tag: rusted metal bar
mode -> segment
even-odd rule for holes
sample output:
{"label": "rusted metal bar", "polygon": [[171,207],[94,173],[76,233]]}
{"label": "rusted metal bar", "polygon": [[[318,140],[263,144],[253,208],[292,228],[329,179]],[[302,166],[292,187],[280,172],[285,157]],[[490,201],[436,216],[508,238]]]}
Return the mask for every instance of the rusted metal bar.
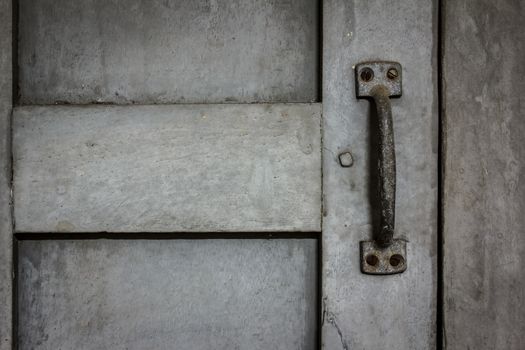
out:
{"label": "rusted metal bar", "polygon": [[392,114],[391,106],[388,89],[382,85],[378,85],[371,90],[371,94],[376,106],[379,125],[379,160],[378,164],[379,170],[379,191],[381,206],[381,225],[379,233],[376,239],[377,244],[384,247],[391,245],[393,240],[395,223],[395,203],[396,181],[396,166],[394,136]]}

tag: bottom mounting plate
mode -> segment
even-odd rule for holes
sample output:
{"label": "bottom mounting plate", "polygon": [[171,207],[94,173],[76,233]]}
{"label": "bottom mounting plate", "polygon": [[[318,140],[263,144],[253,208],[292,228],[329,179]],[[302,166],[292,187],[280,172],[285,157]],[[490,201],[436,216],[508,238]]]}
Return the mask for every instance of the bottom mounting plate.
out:
{"label": "bottom mounting plate", "polygon": [[377,245],[375,241],[360,241],[361,270],[364,274],[383,275],[387,275],[401,273],[405,271],[407,267],[406,250],[406,240],[394,239],[391,245],[384,247]]}

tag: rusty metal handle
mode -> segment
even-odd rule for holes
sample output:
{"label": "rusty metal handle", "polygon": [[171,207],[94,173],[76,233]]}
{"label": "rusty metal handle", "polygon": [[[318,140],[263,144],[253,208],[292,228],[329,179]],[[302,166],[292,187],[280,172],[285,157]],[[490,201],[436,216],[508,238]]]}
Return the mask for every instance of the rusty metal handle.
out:
{"label": "rusty metal handle", "polygon": [[376,239],[377,244],[386,247],[392,244],[394,234],[395,220],[395,203],[396,181],[396,171],[395,150],[393,126],[392,113],[388,89],[381,85],[371,89],[371,95],[375,103],[377,110],[379,137],[379,191],[381,206],[381,222],[380,231]]}
{"label": "rusty metal handle", "polygon": [[360,63],[356,67],[356,90],[358,98],[372,98],[377,111],[379,138],[379,189],[381,221],[380,227],[374,240],[361,242],[361,269],[363,273],[380,275],[400,273],[406,270],[406,241],[394,239],[395,223],[396,166],[393,121],[390,97],[400,97],[402,92],[401,79],[401,64],[394,62],[377,61]]}

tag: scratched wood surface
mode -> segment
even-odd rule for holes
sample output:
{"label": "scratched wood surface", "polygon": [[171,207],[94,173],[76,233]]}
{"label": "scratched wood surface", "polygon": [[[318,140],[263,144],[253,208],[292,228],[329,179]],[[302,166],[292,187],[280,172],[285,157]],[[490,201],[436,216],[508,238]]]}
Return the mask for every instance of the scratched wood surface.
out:
{"label": "scratched wood surface", "polygon": [[444,340],[446,349],[525,349],[525,169],[525,100],[523,96],[525,89],[525,26],[523,20],[525,13],[523,2],[510,0],[494,1],[447,1],[444,8],[443,92],[444,96]]}

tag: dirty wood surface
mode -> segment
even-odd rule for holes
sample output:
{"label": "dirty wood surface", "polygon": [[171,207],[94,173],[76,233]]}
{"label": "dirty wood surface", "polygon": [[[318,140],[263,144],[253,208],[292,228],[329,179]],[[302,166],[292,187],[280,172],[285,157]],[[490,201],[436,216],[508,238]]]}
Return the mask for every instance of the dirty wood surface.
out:
{"label": "dirty wood surface", "polygon": [[446,349],[525,349],[525,140],[525,78],[525,7],[523,2],[510,0],[494,1],[447,1],[444,8],[443,88],[444,96],[444,294],[444,340]]}
{"label": "dirty wood surface", "polygon": [[14,193],[16,231],[21,232],[253,232],[259,231],[320,232],[321,196],[320,104],[315,104],[221,104],[215,105],[101,106],[71,106],[17,107],[13,119]]}
{"label": "dirty wood surface", "polygon": [[19,33],[20,100],[22,104],[35,104],[112,102],[122,104],[256,102],[312,102],[318,99],[318,57],[318,0],[271,1],[263,0],[194,1],[134,0],[101,1],[97,0],[72,1],[67,0],[20,0]]}
{"label": "dirty wood surface", "polygon": [[317,239],[259,239],[161,240],[28,240],[20,242],[18,275],[19,305],[18,329],[20,350],[39,349],[43,350],[68,349],[167,349],[251,349],[255,350],[282,349],[315,350],[317,334]]}
{"label": "dirty wood surface", "polygon": [[12,18],[11,0],[0,0],[0,350],[12,350],[12,303],[13,281],[13,263],[11,205],[11,193],[10,189],[11,177],[11,148],[10,125],[12,106]]}

